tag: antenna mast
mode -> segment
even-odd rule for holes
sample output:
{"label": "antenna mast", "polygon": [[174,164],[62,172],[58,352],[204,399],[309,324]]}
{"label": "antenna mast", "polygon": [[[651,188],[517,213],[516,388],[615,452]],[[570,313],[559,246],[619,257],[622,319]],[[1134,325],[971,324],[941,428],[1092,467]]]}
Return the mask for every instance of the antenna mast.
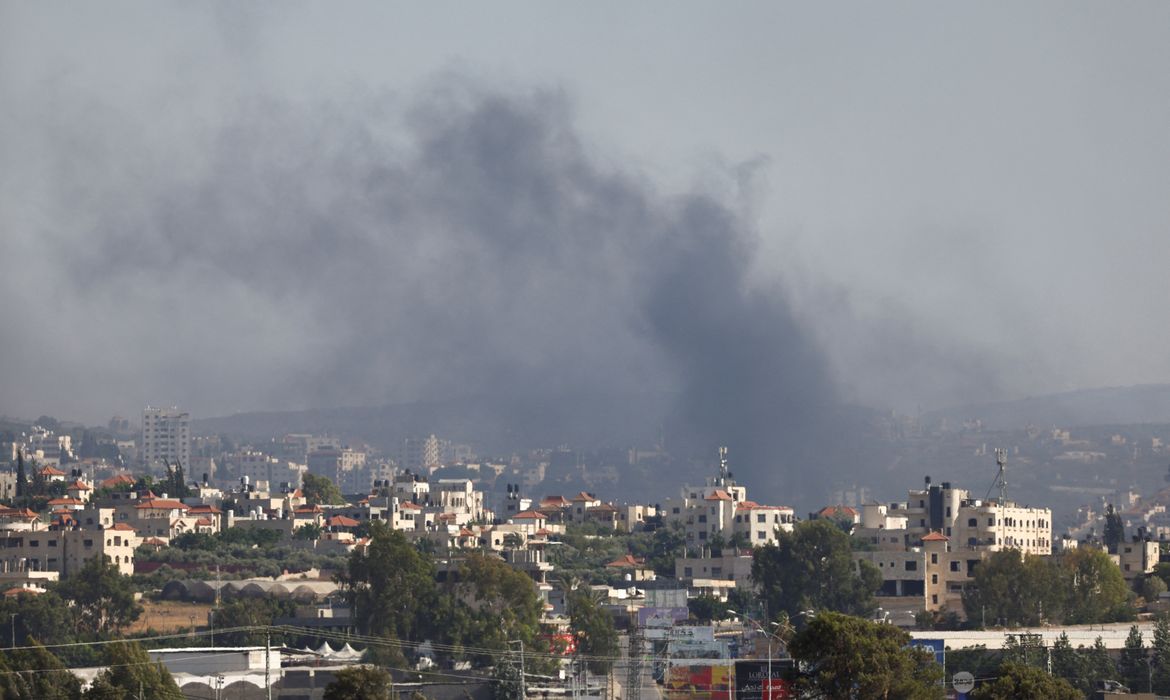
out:
{"label": "antenna mast", "polygon": [[728,478],[728,466],[727,453],[728,449],[725,445],[718,448],[719,462],[719,486],[725,486]]}
{"label": "antenna mast", "polygon": [[1006,504],[1007,496],[1007,484],[1006,473],[1007,451],[1003,448],[995,448],[995,457],[998,467],[998,471],[995,483],[999,490],[1000,505]]}

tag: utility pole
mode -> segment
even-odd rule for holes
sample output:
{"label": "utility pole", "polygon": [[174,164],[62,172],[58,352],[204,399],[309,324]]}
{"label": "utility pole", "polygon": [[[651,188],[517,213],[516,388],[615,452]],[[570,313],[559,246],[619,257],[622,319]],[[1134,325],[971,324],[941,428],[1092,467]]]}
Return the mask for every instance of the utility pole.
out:
{"label": "utility pole", "polygon": [[[519,667],[520,665],[519,682],[520,700],[526,700],[526,684],[524,664],[524,649],[523,640],[511,640],[507,642],[509,646],[514,643],[519,645]],[[509,653],[509,665],[510,663],[510,651]]]}
{"label": "utility pole", "polygon": [[524,645],[523,640],[519,640],[520,660],[520,696],[521,700],[526,700],[526,682],[524,656]]}
{"label": "utility pole", "polygon": [[641,678],[643,670],[642,665],[642,652],[643,642],[640,628],[635,627],[629,637],[626,684],[624,697],[628,700],[640,700]]}

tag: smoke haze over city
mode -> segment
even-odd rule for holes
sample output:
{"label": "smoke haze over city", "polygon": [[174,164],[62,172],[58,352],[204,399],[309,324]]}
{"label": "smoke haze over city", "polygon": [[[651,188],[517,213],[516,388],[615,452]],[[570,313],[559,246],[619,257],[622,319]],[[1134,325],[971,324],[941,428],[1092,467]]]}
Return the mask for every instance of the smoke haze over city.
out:
{"label": "smoke haze over city", "polygon": [[891,406],[906,411],[1085,387],[1170,381],[1166,326],[1158,312],[1166,290],[1170,92],[1165,6],[1030,5],[1024,8],[938,7],[925,3],[849,7],[749,5],[730,10],[670,5],[590,9],[514,4],[488,7],[187,5],[159,3],[50,8],[4,4],[0,16],[0,218],[7,264],[2,276],[0,412],[98,421],[152,403],[179,404],[199,415],[489,396],[505,401],[593,395],[648,394],[707,442],[726,441],[757,457],[818,430],[843,405]]}

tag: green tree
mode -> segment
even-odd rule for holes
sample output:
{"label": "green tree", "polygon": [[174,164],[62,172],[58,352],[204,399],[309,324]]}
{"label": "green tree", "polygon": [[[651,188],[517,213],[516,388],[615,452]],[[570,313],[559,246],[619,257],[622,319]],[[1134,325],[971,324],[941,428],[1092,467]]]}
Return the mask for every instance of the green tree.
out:
{"label": "green tree", "polygon": [[135,642],[117,642],[106,646],[106,669],[97,675],[89,689],[84,694],[85,700],[130,700],[138,698],[148,698],[160,700],[181,700],[184,696],[168,670],[160,663],[152,662],[147,653]]}
{"label": "green tree", "polygon": [[876,607],[874,594],[881,585],[881,572],[866,562],[854,563],[848,535],[829,520],[813,520],[798,523],[792,532],[780,532],[776,542],[753,550],[752,578],[758,587],[769,618],[785,611],[793,620],[806,610],[827,610],[868,617]]}
{"label": "green tree", "polygon": [[[535,648],[540,629],[539,624],[542,611],[542,604],[532,579],[508,565],[496,556],[470,552],[460,564],[457,580],[448,585],[447,600],[440,602],[439,625],[449,637],[452,644],[496,650],[506,649],[509,641],[522,641],[530,649]],[[441,614],[445,609],[446,617]]]}
{"label": "green tree", "polygon": [[76,607],[79,632],[97,637],[104,637],[117,633],[138,619],[143,609],[135,600],[130,579],[121,575],[107,556],[92,558],[77,572],[60,583],[57,590],[60,595]]}
{"label": "green tree", "polygon": [[323,531],[322,527],[314,523],[309,523],[297,528],[293,533],[293,539],[308,541],[314,541],[320,538]]}
{"label": "green tree", "polygon": [[327,477],[309,473],[305,473],[302,482],[302,492],[308,505],[339,505],[347,502],[334,482]]}
{"label": "green tree", "polygon": [[1057,678],[1034,666],[1011,662],[1006,662],[1000,667],[997,678],[993,681],[983,683],[970,694],[971,700],[1018,700],[1025,697],[1031,700],[1083,700],[1083,694],[1062,678]]}
{"label": "green tree", "polygon": [[824,611],[816,615],[803,630],[797,633],[788,646],[790,654],[804,668],[808,669],[799,682],[803,690],[812,696],[833,699],[857,698],[922,700],[942,698],[942,670],[930,653],[909,647],[910,635],[891,625],[876,623],[857,617]]}
{"label": "green tree", "polygon": [[392,677],[385,669],[369,666],[351,666],[335,672],[335,680],[326,686],[322,700],[389,700],[394,697]]}
{"label": "green tree", "polygon": [[15,493],[17,499],[22,499],[28,495],[29,486],[25,463],[22,450],[18,450],[17,457],[17,471]]}
{"label": "green tree", "polygon": [[1134,624],[1131,628],[1119,657],[1117,669],[1123,683],[1132,690],[1138,690],[1147,688],[1149,681],[1150,669],[1147,665],[1147,651],[1144,645],[1143,636],[1138,627]]}
{"label": "green tree", "polygon": [[337,577],[354,612],[356,625],[363,634],[382,635],[400,639],[413,639],[430,630],[433,612],[437,604],[437,590],[432,562],[411,545],[402,532],[392,530],[383,521],[371,522],[370,540],[364,550],[357,550],[350,555],[347,570]]}
{"label": "green tree", "polygon": [[1040,624],[1041,620],[1060,620],[1068,597],[1067,578],[1062,570],[1045,558],[1031,555],[1022,555],[1018,550],[1008,549],[992,553],[974,569],[974,582],[963,591],[963,604],[969,620],[987,620],[992,623],[1011,626]]}
{"label": "green tree", "polygon": [[[296,600],[285,600],[273,597],[258,598],[236,598],[225,601],[212,613],[212,625],[216,632],[217,642],[228,646],[264,645],[266,640],[266,634],[263,630],[239,631],[229,631],[233,628],[260,627],[272,627],[277,618],[295,616],[297,604]],[[272,643],[279,643],[279,639],[274,638]]]}
{"label": "green tree", "polygon": [[1160,594],[1167,591],[1167,586],[1163,579],[1153,574],[1148,574],[1139,578],[1135,588],[1145,601],[1147,605],[1158,601]]}
{"label": "green tree", "polygon": [[611,617],[594,597],[590,589],[580,587],[571,592],[568,600],[570,621],[570,629],[578,640],[578,650],[588,657],[587,665],[592,672],[599,674],[608,672],[612,664],[612,659],[619,654],[619,639]]}
{"label": "green tree", "polygon": [[687,601],[687,606],[691,617],[701,623],[709,623],[714,620],[725,620],[729,615],[730,605],[716,597],[709,594],[703,594]]}
{"label": "green tree", "polygon": [[1052,675],[1070,682],[1079,689],[1082,679],[1087,676],[1084,655],[1073,648],[1066,633],[1062,632],[1053,644],[1050,653]]}
{"label": "green tree", "polygon": [[1170,619],[1165,615],[1160,615],[1157,620],[1154,630],[1154,637],[1152,645],[1150,662],[1152,667],[1152,691],[1158,695],[1170,695]]}
{"label": "green tree", "polygon": [[1100,681],[1109,680],[1116,680],[1119,676],[1117,667],[1112,658],[1101,637],[1097,637],[1093,645],[1085,654],[1085,670],[1087,675],[1081,688],[1088,694]]}
{"label": "green tree", "polygon": [[24,646],[35,640],[48,644],[57,644],[77,641],[75,634],[77,625],[74,618],[76,611],[53,589],[38,595],[23,593],[14,597],[5,597],[0,602],[0,619],[11,623],[6,630],[0,625],[0,638],[6,647],[14,644],[10,634],[15,633],[15,646]]}
{"label": "green tree", "polygon": [[54,655],[34,641],[29,649],[10,650],[0,654],[0,697],[15,700],[38,700],[42,698],[51,698],[65,700],[79,700],[81,696],[81,684],[79,679]]}
{"label": "green tree", "polygon": [[1060,557],[1060,567],[1064,570],[1069,598],[1065,607],[1068,611],[1064,622],[1071,624],[1107,622],[1132,619],[1133,609],[1129,602],[1129,591],[1121,571],[1105,552],[1095,548],[1077,548]]}
{"label": "green tree", "polygon": [[685,533],[679,523],[673,521],[667,525],[654,530],[651,540],[650,552],[643,553],[649,566],[660,576],[674,576],[675,570],[675,559],[685,550]]}
{"label": "green tree", "polygon": [[1108,504],[1106,510],[1103,537],[1104,542],[1108,549],[1108,553],[1116,553],[1118,545],[1125,540],[1125,532],[1124,523],[1112,504]]}

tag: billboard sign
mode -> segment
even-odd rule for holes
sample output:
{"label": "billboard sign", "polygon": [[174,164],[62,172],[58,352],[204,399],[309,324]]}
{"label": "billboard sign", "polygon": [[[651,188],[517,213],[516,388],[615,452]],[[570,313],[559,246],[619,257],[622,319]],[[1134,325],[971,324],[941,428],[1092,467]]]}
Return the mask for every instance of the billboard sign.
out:
{"label": "billboard sign", "polygon": [[638,626],[643,627],[671,627],[677,623],[686,621],[690,615],[687,607],[643,607],[638,610]]}
{"label": "billboard sign", "polygon": [[791,659],[772,659],[769,675],[769,663],[765,660],[740,660],[735,663],[735,700],[786,700],[797,697],[790,683],[785,677],[791,668]]}

